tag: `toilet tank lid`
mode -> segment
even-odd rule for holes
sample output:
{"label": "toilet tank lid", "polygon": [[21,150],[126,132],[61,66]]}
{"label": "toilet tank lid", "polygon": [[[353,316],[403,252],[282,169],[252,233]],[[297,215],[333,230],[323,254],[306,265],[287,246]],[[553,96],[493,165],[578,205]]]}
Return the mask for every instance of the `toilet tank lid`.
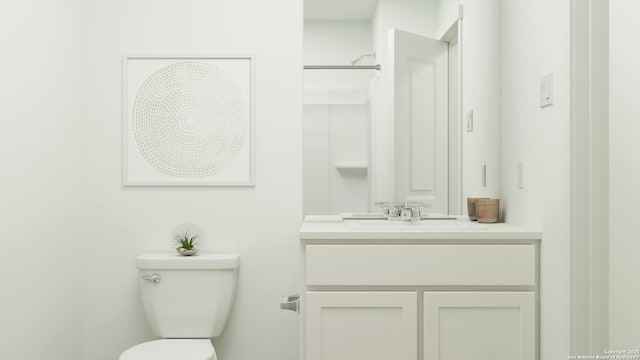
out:
{"label": "toilet tank lid", "polygon": [[203,270],[226,269],[233,269],[238,267],[240,262],[240,258],[239,254],[227,253],[208,253],[198,254],[191,256],[184,256],[177,254],[171,254],[166,253],[162,254],[142,254],[136,258],[136,265],[138,269],[173,270]]}
{"label": "toilet tank lid", "polygon": [[139,344],[128,349],[120,355],[119,360],[172,360],[176,359],[185,360],[210,360],[216,358],[214,349],[209,339],[162,339]]}

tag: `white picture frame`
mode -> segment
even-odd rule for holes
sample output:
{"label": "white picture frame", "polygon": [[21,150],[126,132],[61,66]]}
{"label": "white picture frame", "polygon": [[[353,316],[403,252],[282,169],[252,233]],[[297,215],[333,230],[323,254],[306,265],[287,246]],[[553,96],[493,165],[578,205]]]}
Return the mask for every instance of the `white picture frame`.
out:
{"label": "white picture frame", "polygon": [[123,57],[123,186],[255,186],[255,58],[251,55],[229,56],[139,56],[129,55]]}

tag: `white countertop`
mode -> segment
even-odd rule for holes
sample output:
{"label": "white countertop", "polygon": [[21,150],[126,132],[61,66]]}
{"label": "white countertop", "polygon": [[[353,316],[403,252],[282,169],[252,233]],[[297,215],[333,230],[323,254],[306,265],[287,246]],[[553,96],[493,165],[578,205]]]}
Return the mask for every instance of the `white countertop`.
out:
{"label": "white countertop", "polygon": [[[457,222],[461,226],[457,229],[453,227],[444,229],[436,227],[432,228],[423,226],[414,228],[410,227],[398,229],[379,227],[347,227],[339,215],[316,215],[312,216],[306,216],[300,230],[300,237],[301,241],[312,240],[497,240],[538,240],[542,239],[542,233],[523,227],[504,223],[486,224],[480,224],[469,221],[465,215],[449,221]],[[423,222],[432,220],[422,220]]]}

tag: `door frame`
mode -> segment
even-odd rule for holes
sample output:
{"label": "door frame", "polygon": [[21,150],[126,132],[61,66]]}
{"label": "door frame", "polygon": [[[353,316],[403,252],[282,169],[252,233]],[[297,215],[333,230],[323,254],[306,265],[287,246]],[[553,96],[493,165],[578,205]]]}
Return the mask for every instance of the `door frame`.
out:
{"label": "door frame", "polygon": [[570,129],[571,135],[570,188],[570,355],[602,354],[608,346],[608,284],[609,199],[608,190],[609,159],[608,70],[608,44],[609,0],[571,0],[571,77],[570,81],[571,97],[571,110]]}
{"label": "door frame", "polygon": [[[458,48],[458,59],[455,71],[457,72],[457,93],[458,103],[456,115],[449,113],[449,132],[450,132],[448,145],[449,149],[448,160],[449,169],[448,176],[449,199],[448,204],[448,213],[462,215],[465,208],[463,198],[462,184],[463,168],[462,164],[463,160],[463,143],[462,139],[463,119],[462,115],[463,113],[463,14],[464,4],[458,4],[458,16],[437,32],[436,39],[452,44],[457,44]],[[449,65],[449,71],[454,70]]]}

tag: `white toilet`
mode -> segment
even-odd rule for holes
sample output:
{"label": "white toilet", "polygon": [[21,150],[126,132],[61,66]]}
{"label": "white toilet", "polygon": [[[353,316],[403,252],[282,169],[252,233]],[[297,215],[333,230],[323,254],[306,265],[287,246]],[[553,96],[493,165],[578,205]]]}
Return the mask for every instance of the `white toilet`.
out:
{"label": "white toilet", "polygon": [[239,254],[202,254],[194,256],[184,256],[169,254],[144,254],[136,258],[136,265],[140,274],[139,284],[146,316],[154,334],[162,339],[143,343],[129,348],[120,355],[119,360],[217,360],[215,350],[210,339],[221,334],[228,320],[234,300],[239,259]]}

